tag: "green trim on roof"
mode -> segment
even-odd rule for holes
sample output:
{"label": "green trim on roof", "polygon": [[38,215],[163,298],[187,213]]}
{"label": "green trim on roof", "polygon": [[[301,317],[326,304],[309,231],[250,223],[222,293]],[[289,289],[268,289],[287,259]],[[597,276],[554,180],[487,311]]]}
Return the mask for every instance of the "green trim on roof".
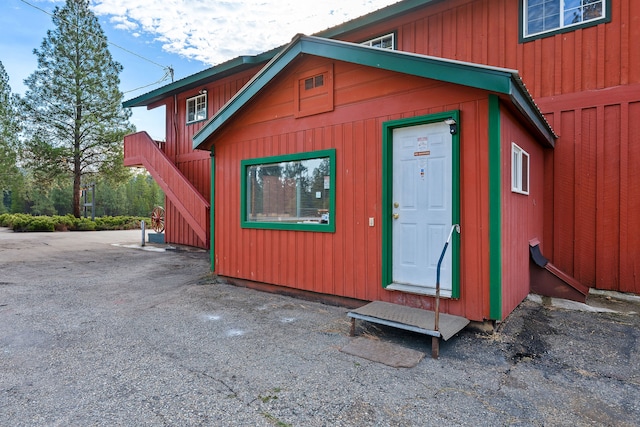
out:
{"label": "green trim on roof", "polygon": [[552,148],[555,146],[555,140],[557,136],[540,111],[532,97],[524,85],[524,84],[520,78],[515,80],[510,93],[510,97],[513,104],[525,117],[529,118],[529,121],[544,139],[547,145]]}
{"label": "green trim on roof", "polygon": [[326,38],[335,38],[343,35],[349,32],[361,29],[363,27],[383,21],[388,20],[398,15],[409,12],[415,9],[436,1],[438,0],[405,0],[388,6],[339,25],[335,26],[314,34],[316,36]]}
{"label": "green trim on roof", "polygon": [[193,146],[196,150],[206,139],[210,135],[221,126],[245,104],[259,92],[263,87],[279,74],[301,51],[300,46],[292,43],[281,51],[267,64],[228,101],[224,106],[220,108],[207,124],[196,133],[193,138]]}
{"label": "green trim on roof", "polygon": [[555,135],[525,89],[516,71],[512,70],[392,50],[380,49],[347,42],[302,35],[297,35],[288,46],[283,49],[258,73],[193,136],[193,149],[203,149],[205,141],[257,94],[286,67],[302,53],[432,79],[466,86],[501,94],[510,98],[516,106],[547,141],[549,145],[553,146]]}
{"label": "green trim on roof", "polygon": [[386,70],[453,83],[506,94],[510,92],[511,82],[503,77],[510,77],[512,72],[508,70],[482,66],[463,62],[393,50],[374,48],[352,43],[314,37],[300,36],[299,42],[302,46],[301,50],[305,53]]}
{"label": "green trim on roof", "polygon": [[[218,79],[256,64],[269,61],[281,50],[287,46],[284,45],[253,56],[240,56],[213,67],[202,71],[124,102],[122,107],[129,108],[150,105],[164,98],[204,83],[203,80]],[[437,0],[405,0],[336,26],[324,30],[315,34],[320,37],[329,38],[339,37],[347,33],[378,22],[383,21],[433,2]]]}
{"label": "green trim on roof", "polygon": [[167,97],[201,85],[206,82],[219,79],[268,61],[275,55],[279,48],[253,56],[241,56],[174,82],[124,102],[123,108],[137,107],[150,105]]}

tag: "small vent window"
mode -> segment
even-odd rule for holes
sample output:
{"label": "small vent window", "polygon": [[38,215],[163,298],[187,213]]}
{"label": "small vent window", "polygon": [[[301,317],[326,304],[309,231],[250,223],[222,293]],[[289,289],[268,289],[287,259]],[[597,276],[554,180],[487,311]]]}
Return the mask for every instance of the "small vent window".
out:
{"label": "small vent window", "polygon": [[391,33],[386,35],[374,38],[367,41],[360,43],[363,45],[384,49],[395,50],[395,33]]}
{"label": "small vent window", "polygon": [[310,90],[318,87],[322,87],[324,84],[324,75],[321,74],[314,77],[309,78],[305,79],[305,90]]}
{"label": "small vent window", "polygon": [[334,93],[333,86],[333,64],[326,65],[301,72],[297,76],[297,84],[294,84],[294,116],[298,118],[330,111],[333,110]]}

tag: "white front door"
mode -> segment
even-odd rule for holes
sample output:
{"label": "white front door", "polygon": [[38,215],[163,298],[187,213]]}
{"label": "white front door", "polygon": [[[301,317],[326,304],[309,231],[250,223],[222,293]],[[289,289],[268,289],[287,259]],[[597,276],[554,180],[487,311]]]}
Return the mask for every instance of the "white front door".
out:
{"label": "white front door", "polygon": [[[392,231],[392,284],[387,288],[425,294],[435,294],[437,264],[452,225],[452,138],[448,125],[443,122],[397,128],[393,130],[393,140]],[[448,249],[441,267],[440,283],[442,296],[452,296],[452,251]]]}

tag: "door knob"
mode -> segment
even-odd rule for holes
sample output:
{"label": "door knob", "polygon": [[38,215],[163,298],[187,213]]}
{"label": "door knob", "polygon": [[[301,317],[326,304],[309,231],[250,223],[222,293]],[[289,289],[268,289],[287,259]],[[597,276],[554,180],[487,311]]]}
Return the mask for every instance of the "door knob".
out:
{"label": "door knob", "polygon": [[392,218],[397,220],[399,218],[399,214],[397,213],[394,213],[392,216],[394,217]]}

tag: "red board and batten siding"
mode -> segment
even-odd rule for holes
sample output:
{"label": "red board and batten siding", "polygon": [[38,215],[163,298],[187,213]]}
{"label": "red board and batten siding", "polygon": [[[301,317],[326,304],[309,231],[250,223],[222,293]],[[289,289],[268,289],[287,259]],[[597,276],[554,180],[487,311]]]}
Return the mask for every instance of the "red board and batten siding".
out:
{"label": "red board and batten siding", "polygon": [[[251,70],[209,83],[204,83],[199,87],[187,92],[176,95],[177,109],[173,98],[168,98],[161,103],[165,105],[166,113],[166,128],[167,142],[164,148],[165,152],[178,168],[198,190],[206,200],[210,199],[210,181],[211,164],[209,152],[203,151],[193,151],[192,146],[192,137],[207,121],[202,121],[186,125],[186,100],[198,94],[199,90],[206,88],[207,92],[207,112],[209,118],[234,95],[251,77],[260,68],[256,68]],[[187,223],[169,198],[165,198],[166,219],[166,241],[172,243],[205,248],[209,248],[209,242],[201,240]]]}
{"label": "red board and batten siding", "polygon": [[[529,275],[523,273],[529,271],[529,242],[533,237],[543,241],[544,199],[544,158],[546,150],[518,123],[516,118],[504,108],[501,108],[501,139],[502,145],[501,156],[502,162],[501,169],[502,195],[501,201],[502,241],[502,306],[503,313],[510,313],[526,297],[530,290]],[[516,144],[529,154],[529,194],[525,195],[511,191],[512,142]],[[542,247],[543,253],[546,246],[543,242]]]}
{"label": "red board and batten siding", "polygon": [[[219,275],[365,300],[384,300],[431,309],[433,299],[383,290],[381,280],[382,122],[450,110],[460,110],[462,126],[462,221],[465,225],[461,251],[463,270],[461,280],[461,300],[444,300],[441,310],[479,320],[489,316],[488,273],[487,135],[486,128],[488,113],[487,94],[482,91],[340,62],[334,62],[335,111],[297,119],[293,118],[293,80],[297,72],[323,65],[327,60],[305,56],[298,60],[221,131],[215,142],[216,161],[215,195],[216,216],[215,269]],[[336,233],[329,233],[252,229],[241,229],[240,224],[240,160],[317,150],[336,148]],[[375,227],[369,227],[367,220],[374,217]]]}
{"label": "red board and batten siding", "polygon": [[[516,69],[560,136],[554,153],[546,155],[544,252],[553,262],[588,286],[640,293],[640,215],[636,215],[640,202],[637,191],[640,186],[640,174],[635,166],[640,158],[640,144],[636,143],[640,121],[635,119],[640,113],[640,58],[636,43],[640,36],[640,2],[633,0],[617,0],[612,3],[611,22],[522,43],[518,42],[519,22],[518,0],[449,0],[427,4],[424,8],[345,35],[341,39],[357,42],[395,31],[398,50]],[[173,126],[173,99],[167,100],[167,146],[172,154],[187,153],[191,146],[190,135],[200,126],[184,124],[185,96],[195,95],[196,90],[179,98],[178,127]],[[210,116],[221,107],[258,68],[208,85]],[[196,185],[208,199],[208,160],[203,158],[195,175]],[[335,140],[365,129],[345,121],[348,130],[336,129],[330,133]],[[176,228],[180,221],[168,213],[168,221]],[[486,199],[479,199],[477,205],[487,204]],[[478,180],[485,180],[486,176],[478,174]]]}
{"label": "red board and batten siding", "polygon": [[546,180],[545,254],[559,267],[590,287],[640,293],[640,215],[638,215],[640,176],[634,166],[640,156],[638,137],[640,94],[640,57],[637,46],[640,35],[640,0],[617,0],[613,2],[611,22],[522,43],[518,42],[519,0],[447,0],[349,34],[342,39],[357,41],[396,31],[398,49],[408,51],[518,70],[529,90],[559,135],[555,150],[545,158]]}
{"label": "red board and batten siding", "polygon": [[553,173],[556,185],[546,196],[548,205],[553,204],[556,215],[553,230],[545,239],[553,239],[553,245],[545,250],[557,266],[588,286],[629,292],[640,293],[640,214],[640,170],[637,166],[640,162],[640,85],[592,91],[563,97],[559,99],[543,98],[538,102],[560,136],[555,152],[547,162],[547,173]]}

